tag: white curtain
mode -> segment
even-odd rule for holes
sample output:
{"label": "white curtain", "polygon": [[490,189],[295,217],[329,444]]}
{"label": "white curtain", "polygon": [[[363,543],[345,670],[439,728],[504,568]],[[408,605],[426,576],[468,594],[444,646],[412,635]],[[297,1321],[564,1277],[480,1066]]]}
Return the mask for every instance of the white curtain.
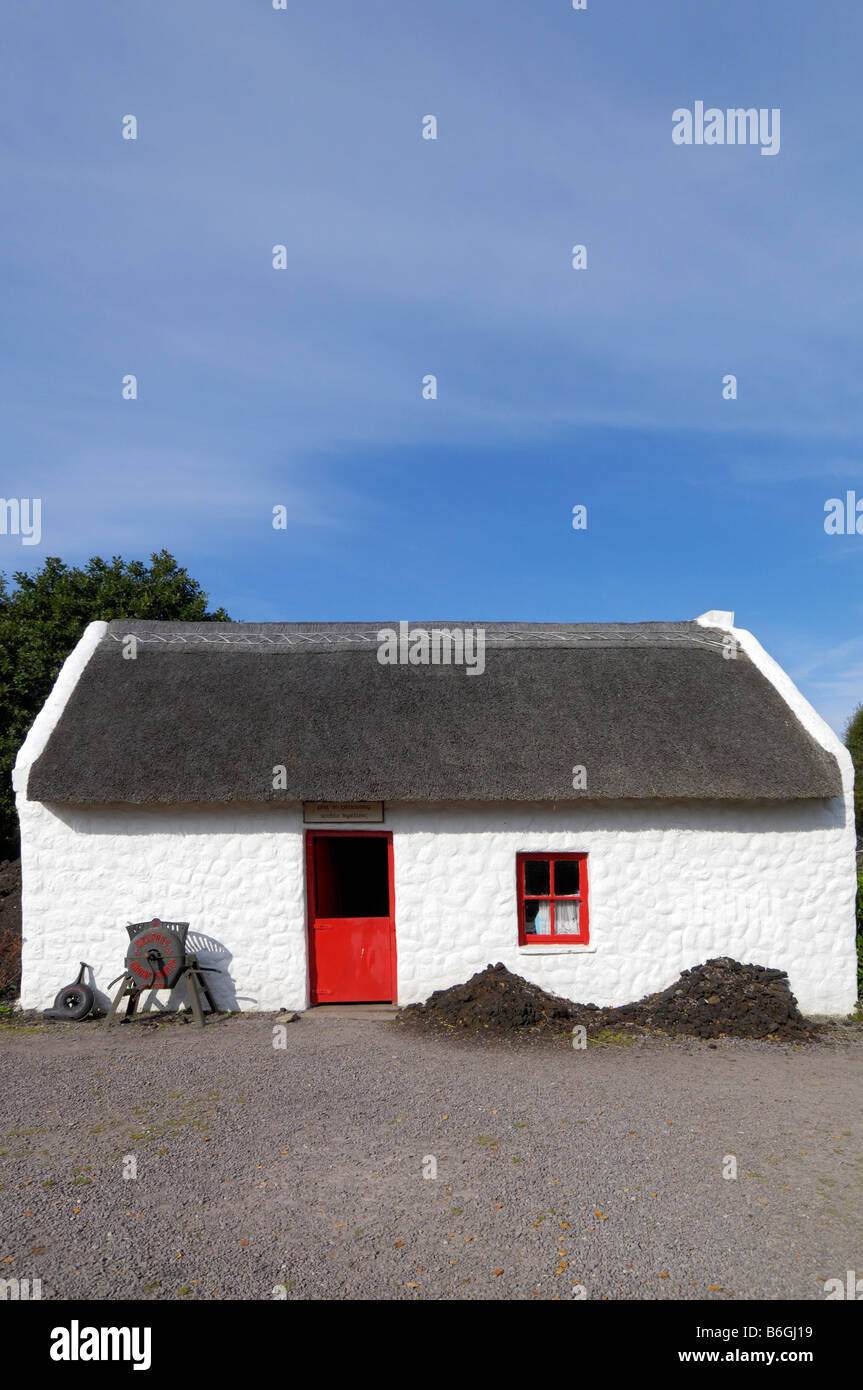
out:
{"label": "white curtain", "polygon": [[579,934],[579,903],[575,901],[564,901],[556,900],[555,905],[555,934],[574,935]]}

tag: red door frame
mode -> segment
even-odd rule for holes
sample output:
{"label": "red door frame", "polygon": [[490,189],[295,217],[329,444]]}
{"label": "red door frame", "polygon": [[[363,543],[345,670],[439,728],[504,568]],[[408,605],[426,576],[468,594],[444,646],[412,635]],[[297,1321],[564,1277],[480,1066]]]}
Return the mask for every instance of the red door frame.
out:
{"label": "red door frame", "polygon": [[393,836],[391,831],[329,830],[308,829],[306,833],[307,936],[309,959],[309,977],[311,983],[311,973],[313,944],[312,935],[316,909],[315,897],[314,840],[318,838],[372,838],[385,839],[387,843],[390,951],[390,981],[391,1003],[397,1004],[397,965],[395,919]]}

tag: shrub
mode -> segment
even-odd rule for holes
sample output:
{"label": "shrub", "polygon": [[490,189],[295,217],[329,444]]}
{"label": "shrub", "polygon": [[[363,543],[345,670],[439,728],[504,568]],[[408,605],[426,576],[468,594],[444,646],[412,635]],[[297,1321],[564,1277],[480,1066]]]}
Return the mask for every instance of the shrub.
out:
{"label": "shrub", "polygon": [[21,894],[20,861],[0,862],[0,1000],[16,997],[19,991],[21,963]]}

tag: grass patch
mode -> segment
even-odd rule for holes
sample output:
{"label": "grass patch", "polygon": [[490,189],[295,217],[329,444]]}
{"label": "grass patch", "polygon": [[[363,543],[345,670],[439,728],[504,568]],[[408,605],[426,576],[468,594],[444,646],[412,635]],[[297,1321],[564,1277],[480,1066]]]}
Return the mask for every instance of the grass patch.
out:
{"label": "grass patch", "polygon": [[628,1047],[633,1045],[633,1037],[628,1033],[610,1028],[604,1028],[591,1035],[589,1033],[587,1039],[588,1046],[621,1046]]}

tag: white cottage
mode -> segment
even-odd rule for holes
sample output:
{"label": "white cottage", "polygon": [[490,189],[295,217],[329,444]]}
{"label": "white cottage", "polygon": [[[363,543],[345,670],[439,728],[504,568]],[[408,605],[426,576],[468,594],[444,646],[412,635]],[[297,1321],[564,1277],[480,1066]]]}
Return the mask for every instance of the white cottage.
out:
{"label": "white cottage", "polygon": [[784,969],[805,1013],[844,1014],[856,998],[854,930],[855,854],[851,759],[841,743],[749,632],[733,627],[733,614],[712,611],[692,622],[628,624],[525,624],[447,625],[92,623],[73,652],[20,752],[14,776],[23,838],[23,1006],[43,1008],[85,959],[100,991],[122,970],[127,921],[189,920],[200,959],[224,967],[211,981],[220,1006],[259,1010],[358,1000],[418,1001],[495,961],[568,999],[615,1006],[669,985],[683,969],[721,955]]}

